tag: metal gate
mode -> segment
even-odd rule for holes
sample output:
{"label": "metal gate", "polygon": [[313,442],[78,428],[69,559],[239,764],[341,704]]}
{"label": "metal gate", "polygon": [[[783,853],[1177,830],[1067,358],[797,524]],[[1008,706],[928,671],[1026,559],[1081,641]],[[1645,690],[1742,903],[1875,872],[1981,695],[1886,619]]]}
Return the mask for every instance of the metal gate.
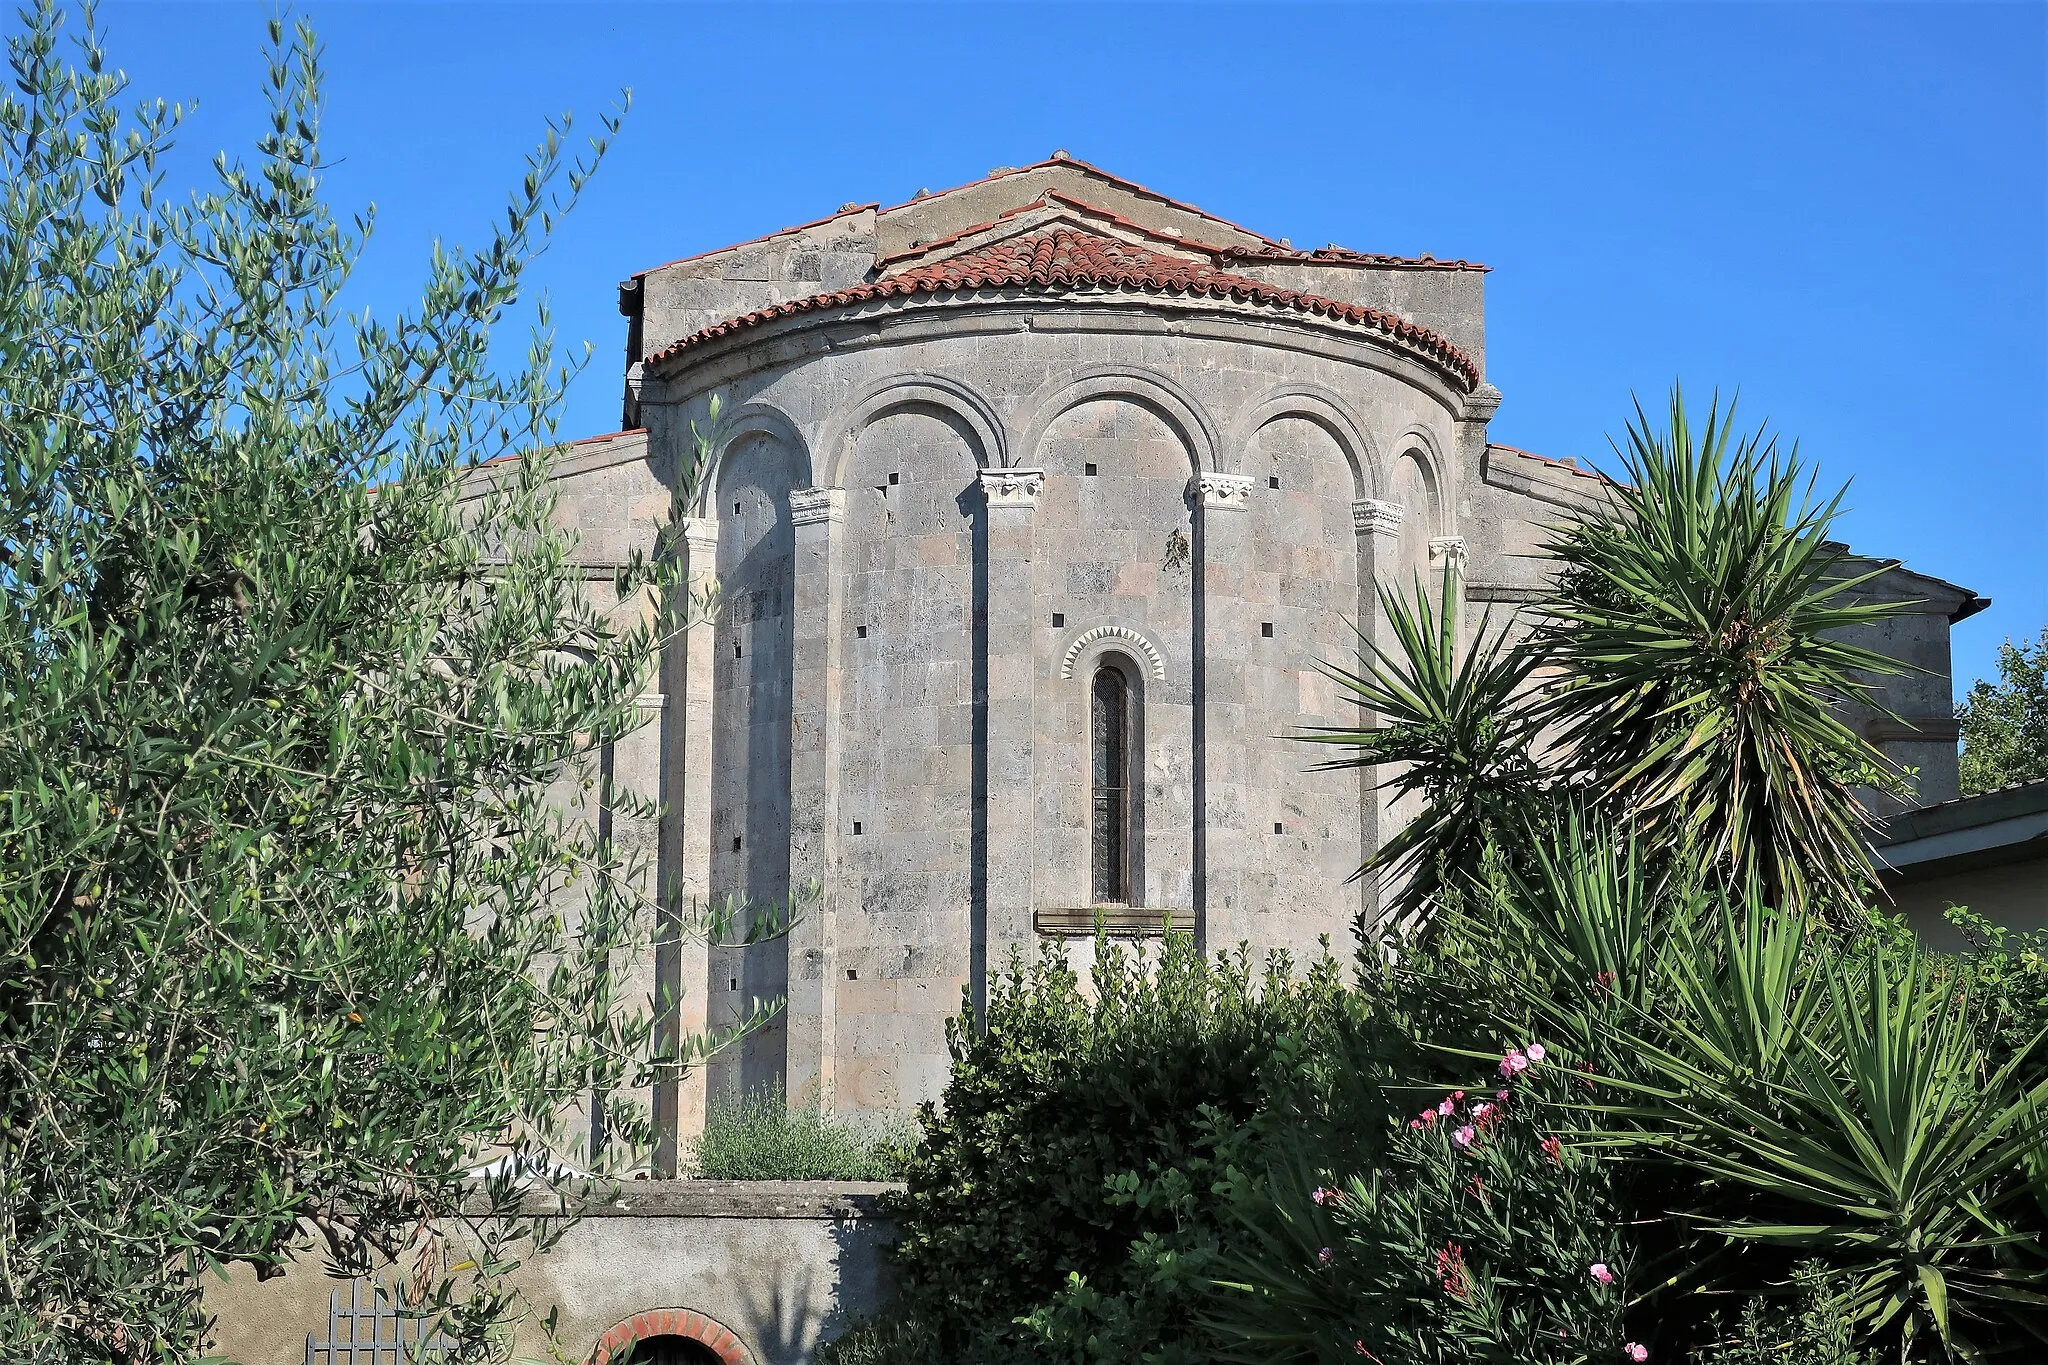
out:
{"label": "metal gate", "polygon": [[331,1292],[328,1337],[322,1342],[308,1332],[303,1365],[406,1365],[435,1359],[455,1350],[455,1343],[418,1313],[402,1308],[388,1291],[374,1279],[357,1278],[350,1283],[348,1303],[344,1306],[340,1289]]}

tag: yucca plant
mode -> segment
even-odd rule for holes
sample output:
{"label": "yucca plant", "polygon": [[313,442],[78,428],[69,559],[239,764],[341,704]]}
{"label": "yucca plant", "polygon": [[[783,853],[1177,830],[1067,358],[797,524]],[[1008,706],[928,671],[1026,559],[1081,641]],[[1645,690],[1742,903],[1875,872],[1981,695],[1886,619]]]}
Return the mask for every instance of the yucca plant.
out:
{"label": "yucca plant", "polygon": [[[1844,1276],[1839,1311],[1853,1320],[1860,1340],[1890,1340],[1905,1360],[1935,1353],[1971,1360],[1988,1341],[2048,1340],[2048,1260],[2041,1242],[2039,1154],[2048,1138],[2048,1083],[2035,1060],[2043,1040],[2035,1037],[1998,1066],[1987,1065],[1967,979],[1923,957],[1912,939],[1874,933],[1848,952],[1809,917],[1763,905],[1754,880],[1740,899],[1717,887],[1696,895],[1649,893],[1664,906],[1650,935],[1617,887],[1642,880],[1629,863],[1624,837],[1565,819],[1531,857],[1538,871],[1495,900],[1504,950],[1534,969],[1505,976],[1502,987],[1561,1042],[1600,1060],[1599,1086],[1582,1101],[1582,1142],[1680,1168],[1661,1184],[1668,1202],[1703,1238],[1649,1280],[1752,1284],[1762,1272],[1746,1247],[1782,1264],[1817,1254]],[[1611,991],[1572,988],[1614,972]]]}
{"label": "yucca plant", "polygon": [[1655,430],[1639,404],[1621,455],[1630,482],[1613,486],[1603,507],[1552,534],[1543,548],[1560,564],[1555,590],[1543,605],[1538,647],[1565,675],[1545,701],[1575,771],[1640,826],[1668,844],[1688,844],[1734,888],[1755,876],[1771,904],[1860,905],[1874,883],[1855,786],[1894,787],[1899,779],[1879,752],[1841,721],[1842,705],[1871,699],[1865,676],[1898,671],[1887,657],[1840,639],[1842,632],[1894,613],[1897,606],[1858,600],[1856,590],[1885,570],[1855,572],[1844,548],[1827,539],[1843,495],[1818,501],[1813,477],[1763,429],[1741,436],[1716,402],[1696,433],[1674,387],[1666,430]]}
{"label": "yucca plant", "polygon": [[1380,786],[1398,796],[1418,792],[1427,803],[1419,815],[1380,847],[1358,875],[1390,872],[1396,888],[1389,907],[1396,923],[1412,922],[1454,873],[1474,871],[1491,835],[1513,821],[1540,789],[1543,774],[1529,753],[1536,737],[1527,702],[1531,674],[1539,661],[1529,647],[1483,617],[1471,647],[1460,648],[1458,617],[1459,578],[1453,561],[1445,567],[1439,608],[1416,578],[1407,596],[1380,585],[1378,602],[1393,639],[1393,648],[1383,648],[1361,629],[1356,670],[1324,662],[1318,667],[1381,723],[1375,728],[1318,727],[1302,738],[1352,751],[1317,768],[1334,769],[1396,765]]}
{"label": "yucca plant", "polygon": [[1919,951],[1876,943],[1845,963],[1824,952],[1809,959],[1808,984],[1816,998],[1801,1029],[1785,1034],[1780,1077],[1753,1071],[1714,1034],[1713,1021],[1729,1007],[1709,996],[1693,1000],[1637,1061],[1682,1098],[1659,1108],[1676,1133],[1670,1151],[1723,1188],[1762,1195],[1764,1210],[1708,1219],[1705,1227],[1733,1241],[1819,1252],[1851,1274],[1842,1309],[1872,1336],[1896,1337],[1907,1356],[1918,1336],[1931,1334],[1952,1357],[1975,1358],[1985,1339],[2014,1343],[2020,1331],[2048,1346],[2048,1259],[2027,1217],[2028,1158],[2048,1136],[2048,1080],[2025,1084],[2025,1053],[1988,1074],[1979,1066],[1972,1001],[1964,990],[1932,972]]}

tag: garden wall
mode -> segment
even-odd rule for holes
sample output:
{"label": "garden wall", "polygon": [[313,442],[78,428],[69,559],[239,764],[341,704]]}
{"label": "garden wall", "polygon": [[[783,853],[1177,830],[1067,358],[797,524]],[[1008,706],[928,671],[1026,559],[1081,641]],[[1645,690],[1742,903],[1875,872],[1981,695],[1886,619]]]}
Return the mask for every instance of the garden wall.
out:
{"label": "garden wall", "polygon": [[[600,1362],[634,1338],[676,1334],[705,1342],[725,1365],[792,1365],[809,1360],[816,1346],[875,1310],[891,1292],[882,1250],[894,1237],[893,1224],[876,1210],[887,1184],[846,1182],[737,1182],[680,1180],[628,1183],[615,1202],[590,1206],[548,1254],[535,1258],[513,1278],[540,1315],[555,1307],[560,1348],[573,1361]],[[299,1365],[306,1360],[309,1332],[317,1343],[348,1335],[347,1323],[330,1324],[332,1294],[347,1308],[352,1286],[324,1276],[314,1256],[279,1278],[259,1285],[246,1267],[208,1289],[208,1306],[218,1317],[217,1350],[243,1365]],[[517,1330],[512,1358],[553,1359],[536,1321]],[[329,1354],[315,1350],[315,1365],[331,1365]],[[403,1278],[396,1269],[381,1277],[388,1286]]]}

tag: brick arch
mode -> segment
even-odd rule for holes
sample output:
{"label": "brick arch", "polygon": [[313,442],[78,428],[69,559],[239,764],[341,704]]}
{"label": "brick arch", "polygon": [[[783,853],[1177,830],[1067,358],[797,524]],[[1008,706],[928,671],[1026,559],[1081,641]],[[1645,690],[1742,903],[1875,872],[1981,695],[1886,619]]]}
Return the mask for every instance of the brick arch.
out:
{"label": "brick arch", "polygon": [[590,1358],[589,1365],[605,1365],[626,1346],[638,1341],[665,1336],[678,1336],[700,1342],[717,1354],[724,1365],[754,1365],[752,1354],[734,1332],[717,1321],[693,1310],[678,1307],[642,1311],[612,1327],[599,1340]]}

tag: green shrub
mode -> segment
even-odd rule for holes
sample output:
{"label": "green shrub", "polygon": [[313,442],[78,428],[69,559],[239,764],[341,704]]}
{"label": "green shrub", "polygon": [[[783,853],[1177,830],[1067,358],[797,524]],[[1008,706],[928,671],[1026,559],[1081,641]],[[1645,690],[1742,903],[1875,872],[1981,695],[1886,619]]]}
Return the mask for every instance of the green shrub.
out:
{"label": "green shrub", "polygon": [[1252,1123],[1298,1082],[1300,1060],[1346,1006],[1335,962],[1325,957],[1298,981],[1280,955],[1256,973],[1244,953],[1205,962],[1186,935],[1170,935],[1151,971],[1128,949],[1099,943],[1089,993],[1055,947],[1028,964],[1018,957],[993,984],[985,1030],[967,1013],[948,1025],[954,1069],[942,1103],[923,1110],[924,1138],[895,1206],[901,1317],[930,1334],[926,1359],[986,1362],[1018,1360],[1189,1361],[1207,1358],[1193,1342],[1193,1306],[1211,1292],[1204,1273],[1216,1251],[1234,1164],[1250,1147]]}
{"label": "green shrub", "polygon": [[834,1180],[877,1181],[901,1178],[914,1138],[907,1124],[897,1121],[871,1125],[841,1120],[816,1108],[787,1105],[779,1095],[732,1095],[709,1109],[704,1134],[693,1144],[691,1165],[698,1178],[737,1180]]}
{"label": "green shrub", "polygon": [[1807,1261],[1795,1269],[1790,1301],[1759,1297],[1748,1301],[1729,1336],[1709,1344],[1698,1356],[1699,1365],[1879,1365],[1881,1353],[1866,1343],[1859,1343],[1849,1317],[1840,1309],[1845,1277],[1829,1271],[1822,1261]]}

